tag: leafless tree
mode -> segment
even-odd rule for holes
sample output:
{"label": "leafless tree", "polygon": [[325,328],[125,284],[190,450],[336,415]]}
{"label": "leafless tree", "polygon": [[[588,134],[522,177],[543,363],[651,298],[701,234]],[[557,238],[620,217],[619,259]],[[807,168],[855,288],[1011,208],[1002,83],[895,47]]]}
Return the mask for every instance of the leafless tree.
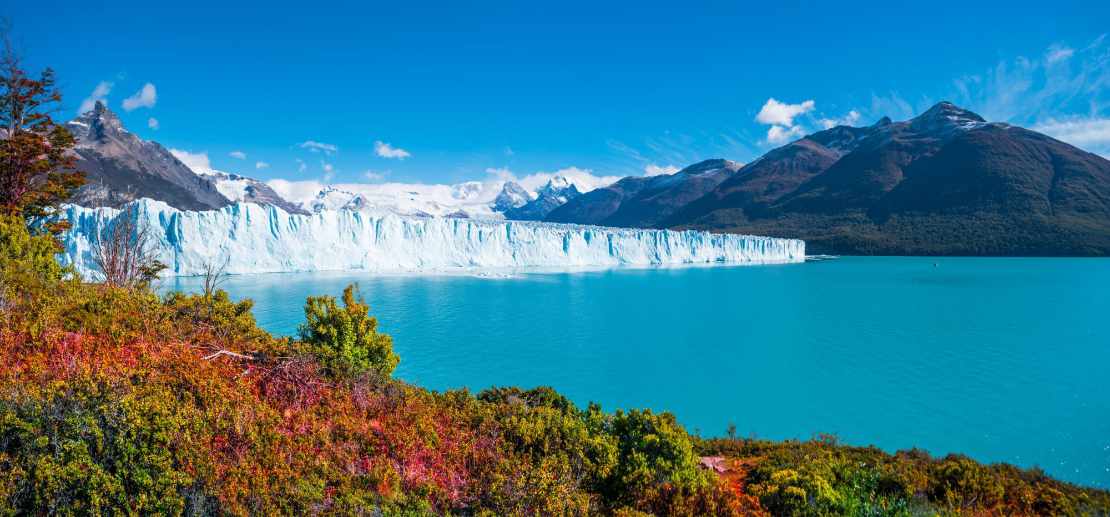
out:
{"label": "leafless tree", "polygon": [[216,292],[227,278],[226,270],[229,263],[230,257],[226,257],[223,261],[219,263],[212,261],[206,263],[205,265],[203,289],[205,298],[210,299]]}
{"label": "leafless tree", "polygon": [[104,276],[105,283],[109,285],[131,288],[149,285],[166,266],[157,260],[147,225],[136,222],[136,217],[130,211],[122,212],[106,227],[100,230],[93,248],[93,256],[94,262]]}

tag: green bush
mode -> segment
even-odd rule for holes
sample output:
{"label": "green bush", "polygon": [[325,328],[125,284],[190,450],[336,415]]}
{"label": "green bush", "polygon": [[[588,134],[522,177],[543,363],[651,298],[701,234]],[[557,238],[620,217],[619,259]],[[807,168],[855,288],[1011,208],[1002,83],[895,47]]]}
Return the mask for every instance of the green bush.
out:
{"label": "green bush", "polygon": [[357,295],[357,287],[353,284],[345,288],[342,299],[343,307],[339,306],[333,296],[308,297],[305,307],[306,323],[299,328],[302,349],[315,358],[330,376],[337,379],[350,378],[368,373],[388,378],[400,359],[393,353],[391,336],[377,332],[377,320],[369,315],[369,307]]}

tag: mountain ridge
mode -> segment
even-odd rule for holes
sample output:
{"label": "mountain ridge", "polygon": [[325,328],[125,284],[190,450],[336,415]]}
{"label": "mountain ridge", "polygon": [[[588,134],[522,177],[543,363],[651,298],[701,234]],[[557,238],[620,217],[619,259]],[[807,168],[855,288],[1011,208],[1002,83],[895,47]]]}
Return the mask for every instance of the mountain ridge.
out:
{"label": "mountain ridge", "polygon": [[650,178],[627,177],[591,196],[586,196],[553,211],[549,220],[752,234],[805,239],[810,253],[876,255],[1110,255],[1110,161],[1040,133],[1006,123],[989,122],[974,112],[942,101],[914,118],[896,123],[885,117],[868,127],[838,126],[814,133],[774,149],[732,173],[696,199],[669,209],[671,213],[657,220],[613,218],[628,201],[640,195]]}

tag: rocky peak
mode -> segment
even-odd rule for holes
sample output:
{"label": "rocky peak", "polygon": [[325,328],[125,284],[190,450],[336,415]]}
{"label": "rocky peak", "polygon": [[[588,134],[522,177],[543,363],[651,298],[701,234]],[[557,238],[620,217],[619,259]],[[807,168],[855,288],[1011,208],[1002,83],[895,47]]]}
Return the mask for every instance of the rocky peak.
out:
{"label": "rocky peak", "polygon": [[502,212],[523,206],[531,200],[531,196],[522,186],[515,182],[511,181],[507,181],[503,185],[499,193],[493,203],[493,210]]}
{"label": "rocky peak", "polygon": [[975,113],[957,106],[947,101],[942,101],[917,117],[910,120],[910,128],[918,132],[947,134],[954,131],[974,129],[987,123],[982,117]]}
{"label": "rocky peak", "polygon": [[82,114],[75,119],[67,123],[66,127],[78,141],[78,146],[89,147],[94,146],[96,142],[103,141],[108,138],[118,138],[123,135],[129,135],[116,114],[107,108],[103,102],[97,100],[93,109]]}

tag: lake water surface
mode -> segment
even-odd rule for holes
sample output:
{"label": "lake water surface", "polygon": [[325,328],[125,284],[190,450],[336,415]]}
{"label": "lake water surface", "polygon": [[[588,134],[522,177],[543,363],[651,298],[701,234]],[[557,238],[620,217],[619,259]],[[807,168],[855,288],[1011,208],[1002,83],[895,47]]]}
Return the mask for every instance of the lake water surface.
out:
{"label": "lake water surface", "polygon": [[[595,400],[608,409],[642,407],[673,411],[689,430],[719,436],[734,422],[739,434],[777,439],[806,437],[830,432],[849,444],[873,444],[890,451],[917,446],[937,455],[959,451],[985,462],[1002,461],[1041,468],[1063,479],[1094,486],[1110,485],[1110,259],[914,258],[843,258],[795,265],[607,271],[519,275],[505,280],[464,276],[375,276],[355,272],[232,276],[223,286],[235,297],[252,297],[260,325],[276,333],[292,334],[303,319],[303,298],[317,293],[339,295],[347,282],[358,282],[383,330],[393,335],[400,361],[396,377],[436,390],[465,387],[476,391],[493,385],[552,386],[581,405]],[[199,279],[169,280],[168,288],[197,290]]]}

